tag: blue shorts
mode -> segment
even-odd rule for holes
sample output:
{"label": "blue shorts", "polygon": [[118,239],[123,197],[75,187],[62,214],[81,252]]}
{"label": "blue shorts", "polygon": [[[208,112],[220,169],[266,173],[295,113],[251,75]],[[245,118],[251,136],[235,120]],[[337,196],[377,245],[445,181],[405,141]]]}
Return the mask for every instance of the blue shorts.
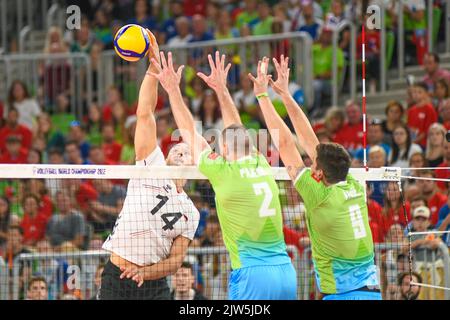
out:
{"label": "blue shorts", "polygon": [[230,275],[228,290],[228,294],[229,300],[297,300],[297,275],[292,263],[282,264],[283,265],[254,266],[233,270]]}
{"label": "blue shorts", "polygon": [[357,291],[352,291],[344,293],[327,295],[322,299],[324,300],[382,300],[382,297],[380,292],[372,291],[359,291],[355,290]]}

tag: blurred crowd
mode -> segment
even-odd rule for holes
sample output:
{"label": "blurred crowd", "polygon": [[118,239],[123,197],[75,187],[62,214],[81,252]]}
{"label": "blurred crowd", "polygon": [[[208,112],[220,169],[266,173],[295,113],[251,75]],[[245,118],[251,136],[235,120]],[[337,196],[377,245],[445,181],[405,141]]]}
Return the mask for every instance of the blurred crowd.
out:
{"label": "blurred crowd", "polygon": [[[361,1],[324,0],[320,1],[210,1],[178,0],[168,2],[169,12],[163,11],[160,3],[142,0],[124,1],[84,1],[82,9],[84,13],[81,30],[64,33],[57,28],[51,28],[47,36],[45,53],[84,52],[97,60],[100,51],[112,49],[114,33],[125,23],[137,23],[154,31],[160,44],[179,45],[193,42],[256,35],[266,35],[298,30],[308,32],[313,39],[314,101],[303,109],[314,122],[314,129],[321,143],[332,141],[342,144],[352,156],[354,168],[363,167],[364,151],[362,147],[363,129],[361,107],[356,101],[348,101],[345,106],[330,107],[328,102],[331,91],[332,32],[338,23],[345,19],[358,23],[364,21]],[[375,243],[387,245],[377,253],[382,261],[383,295],[389,299],[405,299],[403,288],[409,279],[404,273],[408,271],[407,220],[411,231],[450,230],[449,184],[432,178],[450,178],[450,143],[446,141],[445,134],[450,128],[450,71],[441,67],[438,55],[427,52],[423,45],[425,37],[425,1],[406,0],[405,7],[407,45],[415,50],[406,50],[408,63],[423,65],[423,77],[412,80],[405,93],[406,103],[391,101],[386,106],[384,119],[369,118],[367,137],[369,168],[392,166],[406,168],[402,175],[425,179],[403,179],[401,194],[398,183],[369,182],[367,191],[370,225]],[[119,85],[107,88],[107,101],[103,104],[95,102],[85,108],[81,117],[72,112],[70,87],[64,79],[54,79],[46,94],[32,93],[25,83],[19,80],[12,82],[7,100],[0,103],[0,163],[15,164],[133,165],[136,100],[126,101]],[[45,253],[98,249],[111,230],[120,211],[126,194],[126,181],[58,179],[1,179],[0,187],[0,263],[11,268],[15,257],[22,253],[36,252]],[[186,189],[202,216],[192,247],[223,246],[212,189],[206,181],[190,181]],[[196,293],[187,290],[180,296],[205,294],[210,299],[225,297],[227,267],[223,255],[215,255],[211,261],[194,261],[186,268],[182,285],[195,282]],[[309,240],[304,220],[305,210],[301,199],[289,183],[279,182],[282,195],[285,240],[287,244],[295,246],[300,254],[308,254]],[[443,285],[443,268],[437,248],[443,244],[450,246],[450,237],[429,235],[412,237],[415,276],[438,285]],[[187,105],[205,130],[223,128],[217,97],[195,76],[182,85]],[[67,269],[68,263],[59,259],[44,272],[39,266],[20,269],[23,279],[33,274],[41,274],[22,289],[23,297],[80,298],[78,294],[65,287],[66,296],[57,295],[55,288],[67,280],[67,276],[55,281],[53,275]],[[266,128],[249,80],[243,71],[234,85],[233,97],[245,125],[250,129],[260,130]],[[164,154],[179,140],[167,98],[162,91],[157,102],[156,121],[158,142]],[[367,52],[369,85],[375,91],[380,43],[378,31],[369,31]],[[257,136],[257,142],[273,166],[283,166],[267,134]],[[349,46],[349,32],[344,30],[339,38],[338,64],[344,78]],[[397,19],[394,0],[388,11],[389,30],[395,30]],[[430,253],[437,254],[436,277],[430,278]],[[302,89],[292,82],[292,95],[302,105]],[[91,272],[96,283],[101,272],[101,265]],[[419,298],[430,298],[428,290],[422,289]],[[305,164],[312,163],[305,154]],[[440,1],[435,1],[435,7],[440,8]],[[189,62],[195,68],[195,59]],[[277,104],[283,114],[283,105]],[[70,69],[60,74],[70,74]]]}

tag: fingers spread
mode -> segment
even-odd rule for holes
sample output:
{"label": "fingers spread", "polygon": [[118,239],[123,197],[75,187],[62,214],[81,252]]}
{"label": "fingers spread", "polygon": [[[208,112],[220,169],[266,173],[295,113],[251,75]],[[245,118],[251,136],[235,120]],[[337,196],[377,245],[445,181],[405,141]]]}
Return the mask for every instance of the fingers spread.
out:
{"label": "fingers spread", "polygon": [[248,76],[250,80],[254,83],[257,81],[255,77],[250,73],[249,72]]}
{"label": "fingers spread", "polygon": [[230,64],[232,63],[228,63],[227,67],[226,67],[224,72],[225,74],[226,77],[232,65]]}
{"label": "fingers spread", "polygon": [[172,54],[170,51],[168,54],[168,67],[172,69],[170,70],[174,70],[173,65]]}
{"label": "fingers spread", "polygon": [[177,73],[178,78],[180,78],[181,80],[182,73],[185,66],[183,65],[182,65],[178,68]]}
{"label": "fingers spread", "polygon": [[[215,71],[215,64],[212,58],[211,54],[208,54],[208,59],[211,70],[212,73],[213,71],[214,69]],[[216,55],[217,57],[217,52]]]}
{"label": "fingers spread", "polygon": [[163,51],[161,51],[160,54],[162,67],[165,68],[167,68],[167,62]]}

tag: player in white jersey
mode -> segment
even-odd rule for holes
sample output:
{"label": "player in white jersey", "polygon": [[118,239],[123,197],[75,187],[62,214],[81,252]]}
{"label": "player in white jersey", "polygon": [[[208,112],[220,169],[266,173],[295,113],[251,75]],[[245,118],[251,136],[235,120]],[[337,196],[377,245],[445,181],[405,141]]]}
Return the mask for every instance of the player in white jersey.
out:
{"label": "player in white jersey", "polygon": [[[103,271],[99,295],[100,299],[110,300],[143,299],[170,299],[170,291],[165,277],[174,274],[182,264],[190,242],[193,238],[198,225],[199,213],[183,189],[185,181],[173,181],[169,179],[130,179],[124,204],[111,233],[102,248],[112,253]],[[151,63],[141,85],[136,115],[137,119],[135,138],[136,166],[192,165],[192,158],[188,146],[183,143],[173,146],[166,160],[157,144],[156,127],[154,112],[157,100],[158,80],[150,73],[156,71]],[[151,56],[159,60],[159,48],[153,35],[149,32],[152,39]]]}

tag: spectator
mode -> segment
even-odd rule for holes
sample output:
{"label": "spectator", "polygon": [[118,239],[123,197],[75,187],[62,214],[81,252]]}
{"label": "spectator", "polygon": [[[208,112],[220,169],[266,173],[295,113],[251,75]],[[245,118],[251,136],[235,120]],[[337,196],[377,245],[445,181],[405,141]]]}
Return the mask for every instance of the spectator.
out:
{"label": "spectator", "polygon": [[30,149],[32,142],[32,133],[30,129],[26,126],[22,125],[18,122],[19,116],[17,109],[11,108],[8,112],[5,126],[0,129],[0,153],[6,151],[6,140],[11,136],[21,137],[20,138],[21,147],[25,149]]}
{"label": "spectator", "polygon": [[[47,111],[54,111],[57,96],[64,93],[68,94],[70,89],[71,71],[71,66],[66,58],[59,58],[57,59],[51,59],[45,60],[44,74],[41,77],[41,84],[44,90],[44,104]],[[47,33],[46,42],[44,52],[47,55],[67,53],[69,51],[64,41],[61,29],[55,26],[49,29]]]}
{"label": "spectator", "polygon": [[331,96],[332,86],[331,82],[332,74],[332,67],[333,55],[337,54],[337,62],[338,72],[340,75],[344,65],[344,56],[342,50],[338,49],[335,54],[331,43],[332,37],[332,29],[328,26],[324,26],[318,43],[313,45],[312,49],[313,63],[313,72],[314,78],[313,82],[314,94],[314,103],[313,103],[310,116],[314,118],[320,117],[324,110],[323,98]]}
{"label": "spectator", "polygon": [[95,233],[102,233],[106,232],[109,234],[112,230],[112,228],[122,208],[123,202],[127,191],[121,186],[115,185],[109,180],[94,179],[93,184],[98,193],[98,198],[91,204],[90,219],[93,225]]}
{"label": "spectator", "polygon": [[396,300],[398,293],[397,281],[399,272],[397,264],[398,256],[403,255],[407,250],[408,243],[403,233],[403,226],[399,224],[394,224],[390,227],[386,237],[386,244],[391,245],[382,256],[383,266],[384,268],[381,270],[385,271],[385,280],[386,282],[383,286],[385,291],[384,296],[386,300]]}
{"label": "spectator", "polygon": [[450,83],[450,71],[439,67],[440,60],[439,55],[435,53],[426,53],[424,57],[424,62],[423,66],[426,74],[423,78],[423,82],[427,85],[427,89],[432,93],[435,89],[434,87],[436,82],[441,79],[443,79]]}
{"label": "spectator", "polygon": [[96,145],[92,145],[90,149],[89,160],[90,163],[94,165],[114,165],[118,163],[116,163],[106,159],[103,151],[101,147]]}
{"label": "spectator", "polygon": [[439,111],[439,107],[443,104],[444,100],[450,98],[450,82],[446,82],[448,81],[444,79],[440,79],[438,80],[437,80],[434,87],[433,100],[433,104],[435,108]]}
{"label": "spectator", "polygon": [[315,2],[310,0],[311,1],[302,1],[302,9],[300,18],[297,23],[298,25],[296,30],[306,32],[310,35],[313,41],[317,41],[319,38],[323,24],[323,21],[314,15],[314,6]]}
{"label": "spectator", "polygon": [[415,47],[411,48],[411,44],[415,46],[416,58],[417,64],[422,65],[424,62],[424,56],[427,50],[426,37],[426,21],[425,12],[426,6],[424,0],[409,0],[404,2],[403,6],[404,10],[404,26],[407,37],[405,38],[407,39],[405,51],[406,55],[406,62],[410,61],[410,55],[407,53],[413,52],[414,48]]}
{"label": "spectator", "polygon": [[74,209],[72,205],[70,196],[65,191],[58,191],[56,195],[56,204],[57,214],[53,215],[49,222],[48,222],[46,234],[52,245],[60,248],[60,250],[72,250],[82,248],[84,244],[84,239],[86,235],[86,223],[82,214]]}
{"label": "spectator", "polygon": [[155,19],[149,14],[148,5],[146,0],[136,0],[135,3],[135,17],[129,20],[127,24],[136,24],[141,25],[141,26],[150,30],[157,30],[157,23]]}
{"label": "spectator", "polygon": [[212,34],[216,31],[218,27],[221,22],[219,16],[220,12],[229,12],[225,9],[221,10],[220,5],[217,3],[208,1],[206,5],[206,12],[204,16],[205,16],[207,27],[207,31]]}
{"label": "spectator", "polygon": [[272,29],[273,17],[271,14],[271,9],[267,2],[263,1],[262,1],[257,4],[258,17],[258,22],[254,25],[253,30],[253,35],[268,35],[272,34]]}
{"label": "spectator", "polygon": [[120,157],[120,163],[125,164],[134,165],[135,161],[134,138],[136,125],[136,116],[129,116],[125,123],[125,129],[122,149]]}
{"label": "spectator", "polygon": [[191,17],[198,15],[205,16],[206,12],[206,8],[208,1],[206,0],[183,0],[183,5],[184,3],[183,10],[185,15]]}
{"label": "spectator", "polygon": [[298,194],[295,190],[290,184],[291,183],[286,183],[284,186],[286,194],[286,200],[284,206],[282,207],[283,219],[285,226],[298,231],[304,232],[306,227],[305,222],[305,216],[306,210]]}
{"label": "spectator", "polygon": [[444,126],[447,130],[450,130],[450,98],[449,98],[441,102],[439,109],[439,113],[440,121]]}
{"label": "spectator", "polygon": [[214,242],[214,240],[216,236],[220,230],[220,227],[218,218],[216,214],[210,214],[207,219],[205,229],[203,235],[198,239],[193,240],[196,241],[198,245],[199,246],[204,247],[213,246]]}
{"label": "spectator", "polygon": [[115,140],[120,143],[122,143],[123,136],[125,123],[127,117],[128,117],[125,103],[124,102],[114,103],[112,110],[112,120],[108,123],[112,125],[113,125],[114,130],[114,134]]}
{"label": "spectator", "polygon": [[317,1],[309,0],[303,0],[301,1],[291,1],[287,3],[291,7],[287,9],[289,18],[292,22],[291,26],[291,30],[294,31],[298,30],[301,26],[305,25],[306,16],[304,16],[309,14],[307,13],[304,12],[309,12],[310,9],[309,6],[312,6],[313,16],[316,20],[322,20],[324,16],[323,12],[324,12],[320,5]]}
{"label": "spectator", "polygon": [[[384,200],[384,204],[382,212],[383,223],[382,228],[385,237],[393,224],[399,224],[406,228],[407,221],[404,214],[403,205],[401,200],[399,188],[397,182],[389,182],[385,191]],[[408,222],[410,219],[410,203],[406,200],[405,205],[407,216]]]}
{"label": "spectator", "polygon": [[244,0],[244,6],[243,11],[239,13],[236,17],[236,26],[239,30],[240,29],[245,25],[249,26],[251,30],[253,27],[258,21],[257,1],[255,0]]}
{"label": "spectator", "polygon": [[45,278],[43,277],[35,277],[30,280],[30,281],[28,285],[27,296],[27,300],[48,300],[48,291],[47,282]]}
{"label": "spectator", "polygon": [[[417,152],[413,154],[412,154],[409,161],[409,167],[412,168],[424,168],[428,166],[427,161],[423,152]],[[416,179],[407,179],[405,182],[404,187],[406,191],[410,186],[411,186],[415,185],[416,181]],[[419,171],[415,169],[411,169],[409,173],[409,175],[413,176],[417,176]]]}
{"label": "spectator", "polygon": [[176,21],[179,17],[183,16],[183,8],[182,1],[180,0],[173,0],[168,3],[170,4],[169,5],[170,17],[164,21],[160,30],[164,35],[165,37],[165,42],[167,42],[174,37],[178,35],[176,25]]}
{"label": "spectator", "polygon": [[93,293],[94,293],[90,300],[99,300],[99,292],[101,284],[101,278],[105,265],[103,264],[99,264],[97,267],[95,274],[94,283],[94,289]]}
{"label": "spectator", "polygon": [[[64,164],[64,154],[62,150],[55,148],[53,148],[49,150],[49,164],[56,165],[60,165]],[[62,186],[62,179],[46,179],[45,182],[45,186],[47,190],[49,190],[51,199],[52,198],[54,198],[58,190],[61,190]]]}
{"label": "spectator", "polygon": [[80,29],[75,30],[75,39],[71,43],[70,52],[80,52],[90,54],[93,45],[95,41],[95,37],[93,32],[91,32],[89,19],[88,21],[85,17],[81,19],[81,24]]}
{"label": "spectator", "polygon": [[[213,35],[207,31],[207,26],[205,18],[202,16],[197,14],[192,17],[192,37],[189,41],[189,43],[195,42],[206,41],[214,40]],[[203,48],[193,49],[192,53],[190,66],[197,70],[202,68],[206,60],[207,54],[212,50],[207,50]]]}
{"label": "spectator", "polygon": [[[334,29],[336,29],[341,22],[345,20],[344,11],[344,0],[332,0],[331,5],[331,11],[326,14],[325,20],[325,24]],[[339,46],[342,50],[346,50],[349,46],[350,40],[350,32],[348,29],[344,29],[341,33],[341,37],[339,41]],[[368,34],[367,40],[371,41],[370,40],[370,35]]]}
{"label": "spectator", "polygon": [[23,189],[23,192],[27,194],[31,194],[35,196],[38,200],[39,211],[43,213],[47,220],[51,217],[53,209],[53,205],[50,197],[48,196],[44,181],[41,179],[30,179],[25,182]]}
{"label": "spectator", "polygon": [[88,157],[89,153],[89,149],[90,145],[86,138],[86,131],[84,125],[83,125],[78,121],[73,121],[70,126],[70,132],[69,130],[68,140],[71,141],[75,142],[80,151],[82,159],[86,159]]}
{"label": "spectator", "polygon": [[53,130],[53,126],[51,122],[51,119],[48,113],[44,112],[38,116],[37,121],[36,127],[34,128],[33,139],[33,146],[42,152],[44,152],[52,148],[56,148],[63,149],[65,144],[65,137],[60,133]]}
{"label": "spectator", "polygon": [[65,150],[65,155],[66,161],[68,164],[72,164],[79,165],[89,164],[89,160],[82,157],[80,150],[78,146],[78,143],[74,141],[69,141],[66,143]]}
{"label": "spectator", "polygon": [[[370,151],[371,146],[379,146],[383,149],[386,156],[390,154],[390,148],[388,144],[384,142],[384,134],[382,126],[382,122],[378,119],[373,119],[370,123],[368,127],[367,134],[367,147]],[[361,148],[356,151],[355,156],[361,163],[363,162],[364,150],[365,149]]]}
{"label": "spectator", "polygon": [[21,141],[20,137],[11,135],[6,139],[6,149],[4,153],[0,157],[0,163],[19,164],[27,164],[28,153],[27,149],[26,149],[21,146]]}
{"label": "spectator", "polygon": [[419,144],[422,148],[426,149],[427,134],[430,126],[435,122],[437,122],[437,114],[434,108],[431,103],[428,95],[427,90],[426,84],[422,83],[414,84],[413,91],[413,98],[415,103],[412,107],[408,109],[408,119],[407,123],[412,132],[413,136],[413,142]]}
{"label": "spectator", "polygon": [[439,123],[433,123],[430,127],[428,131],[426,152],[426,156],[428,163],[430,167],[436,167],[443,162],[444,148],[446,141],[445,137],[447,132],[443,125]]}
{"label": "spectator", "polygon": [[[403,272],[405,273],[400,274],[398,278],[398,284],[400,288],[400,299],[398,300],[419,300],[419,296],[421,291],[421,287],[416,285],[412,285],[410,284],[411,280],[411,275],[407,272]],[[412,274],[412,278],[413,282],[418,283],[422,283],[422,278],[419,273],[413,272]]]}
{"label": "spectator", "polygon": [[95,13],[95,18],[93,22],[93,32],[97,41],[99,41],[105,48],[112,49],[113,37],[111,30],[111,18],[109,12],[105,9],[100,7]]}
{"label": "spectator", "polygon": [[122,145],[115,141],[115,137],[114,126],[111,124],[105,124],[102,128],[102,149],[106,159],[108,161],[111,163],[119,163],[122,149]]}
{"label": "spectator", "polygon": [[35,148],[33,148],[29,150],[27,159],[27,163],[30,164],[41,164],[42,162],[42,155],[41,151]]}
{"label": "spectator", "polygon": [[84,182],[80,179],[64,179],[62,183],[62,189],[59,190],[64,190],[74,197],[76,201],[76,209],[80,211],[87,217],[89,216],[89,212],[91,208],[93,203],[97,200],[98,194],[97,190],[89,183],[84,181]]}
{"label": "spectator", "polygon": [[101,112],[99,106],[95,103],[93,103],[89,108],[87,123],[86,127],[87,137],[88,142],[93,145],[100,145],[102,140],[101,129],[102,123]]}
{"label": "spectator", "polygon": [[216,95],[212,91],[208,90],[205,94],[204,99],[201,104],[199,112],[199,119],[202,123],[204,130],[214,129],[223,130],[223,121],[221,115],[219,104]]}
{"label": "spectator", "polygon": [[313,127],[314,131],[319,131],[322,129],[324,129],[330,139],[334,141],[336,138],[337,133],[341,130],[344,125],[345,118],[345,114],[343,110],[337,107],[333,107],[328,109],[323,122],[316,123]]}
{"label": "spectator", "polygon": [[[411,136],[410,132],[408,128],[405,124],[400,124],[393,132],[393,140],[391,146],[391,150],[388,159],[389,165],[393,167],[408,168],[410,158],[413,154],[422,152],[421,146],[411,142]],[[406,175],[410,174],[406,171]]]}
{"label": "spectator", "polygon": [[32,194],[27,194],[24,198],[22,202],[23,209],[24,211],[24,215],[20,225],[24,232],[23,238],[26,245],[34,246],[38,241],[43,239],[45,235],[46,226],[48,221],[48,218],[45,213],[39,207],[39,198]]}
{"label": "spectator", "polygon": [[[438,221],[439,216],[438,215],[440,208],[445,205],[448,199],[446,195],[441,193],[438,188],[434,180],[418,180],[416,183],[421,191],[422,195],[427,201],[427,205],[431,213],[430,221],[432,225],[436,225]],[[422,170],[418,176],[422,178],[435,178],[435,174],[434,171],[428,170]]]}
{"label": "spectator", "polygon": [[75,116],[71,111],[69,107],[70,102],[68,96],[65,94],[59,94],[56,98],[56,112],[51,115],[52,133],[59,133],[65,136],[69,133],[71,123],[76,120]]}
{"label": "spectator", "polygon": [[180,16],[175,20],[176,34],[175,36],[171,37],[167,44],[169,45],[167,46],[177,46],[189,43],[192,39],[192,35],[190,32],[190,23],[188,18],[183,16]]}
{"label": "spectator", "polygon": [[368,166],[371,168],[379,168],[385,166],[386,162],[386,157],[387,159],[386,153],[382,147],[380,146],[376,145],[371,147],[370,147],[368,155]]}
{"label": "spectator", "polygon": [[384,134],[385,138],[384,138],[386,142],[391,143],[393,136],[392,134],[395,128],[404,123],[403,118],[404,113],[404,109],[402,105],[399,101],[392,100],[386,105],[385,111],[386,119],[382,121],[382,127]]}
{"label": "spectator", "polygon": [[10,208],[10,202],[8,198],[4,196],[0,196],[0,248],[6,243],[8,235],[8,231],[10,224],[10,219],[11,215]]}
{"label": "spectator", "polygon": [[[441,179],[445,179],[449,177],[450,177],[450,169],[448,169],[450,166],[450,142],[446,141],[445,140],[444,149],[444,159],[442,163],[438,165],[438,168],[448,168],[446,169],[442,169],[436,170],[436,177]],[[438,180],[437,184],[440,189],[444,191],[447,190],[448,186],[445,182],[439,181]]]}
{"label": "spectator", "polygon": [[[416,234],[411,236],[411,246],[415,259],[415,264],[414,271],[420,274],[423,278],[423,280],[432,285],[443,286],[444,273],[442,260],[435,251],[443,241],[439,237],[432,233],[430,234]],[[425,206],[416,208],[413,213],[412,232],[422,232],[435,230],[430,220],[431,214],[429,209]],[[422,290],[420,297],[422,299],[430,299],[431,290],[427,288]],[[439,290],[434,298],[439,300],[443,299],[444,294]],[[439,258],[434,260],[433,255],[437,256]],[[435,276],[429,276],[434,273]]]}
{"label": "spectator", "polygon": [[[377,83],[379,79],[380,61],[380,48],[381,44],[380,39],[380,33],[378,29],[372,28],[366,28],[365,39],[365,52],[366,76],[368,81],[369,91],[372,94],[376,92]],[[362,51],[362,33],[358,35],[357,41],[358,55],[358,59],[362,58],[361,57]],[[365,19],[366,23],[370,16],[366,14]],[[347,36],[346,33],[342,34],[346,37],[349,37],[347,30]]]}
{"label": "spectator", "polygon": [[104,123],[113,121],[113,107],[118,103],[122,103],[123,101],[122,94],[119,88],[115,86],[110,86],[107,91],[107,100],[105,104],[103,105],[102,110],[102,119]]}
{"label": "spectator", "polygon": [[345,108],[347,121],[345,123],[336,133],[334,140],[337,143],[343,145],[346,150],[351,154],[362,147],[363,133],[363,129],[362,116],[359,105],[354,101],[348,101]]}
{"label": "spectator", "polygon": [[369,226],[371,230],[374,243],[379,243],[384,242],[383,222],[383,218],[382,213],[383,207],[376,201],[370,198],[373,192],[369,184],[366,189],[366,195],[368,211],[368,218]]}
{"label": "spectator", "polygon": [[16,80],[11,84],[8,96],[8,110],[12,109],[16,109],[19,115],[18,119],[18,123],[22,125],[31,130],[35,121],[37,116],[41,113],[41,109],[38,104],[36,100],[30,96],[28,89],[24,82]]}
{"label": "spectator", "polygon": [[[34,273],[42,275],[46,279],[48,286],[48,300],[54,300],[58,299],[61,289],[66,291],[67,287],[67,281],[69,277],[68,268],[68,262],[62,258],[52,258],[48,257],[39,263],[33,270]],[[39,241],[36,245],[37,253],[48,256],[55,252],[50,243],[47,239]]]}
{"label": "spectator", "polygon": [[246,127],[253,122],[260,122],[259,115],[259,109],[256,104],[256,100],[255,96],[253,92],[253,86],[251,81],[245,72],[242,72],[240,78],[240,90],[236,91],[233,95],[233,99],[235,104],[239,111],[243,122]]}
{"label": "spectator", "polygon": [[273,13],[274,17],[276,20],[281,22],[282,26],[281,31],[282,29],[282,33],[286,33],[291,31],[291,27],[292,23],[288,17],[287,10],[285,3],[278,3],[273,6]]}
{"label": "spectator", "polygon": [[201,293],[194,289],[195,277],[194,279],[193,266],[188,262],[183,262],[178,270],[173,277],[172,286],[173,286],[172,297],[175,300],[207,300],[207,298],[201,294]]}
{"label": "spectator", "polygon": [[[221,10],[218,14],[217,19],[215,27],[214,38],[217,40],[224,40],[239,37],[239,33],[238,29],[233,28],[231,19],[230,14],[227,10]],[[235,45],[225,46],[221,47],[221,53],[225,54],[232,59],[238,52],[238,47]]]}
{"label": "spectator", "polygon": [[[4,259],[11,271],[14,263],[13,262],[18,255],[25,253],[31,253],[31,251],[24,246],[23,239],[23,229],[19,225],[15,225],[11,224],[8,230],[7,235],[7,240],[4,247],[2,254],[0,254]],[[27,270],[22,266],[20,274],[23,275],[27,274],[29,270]]]}
{"label": "spectator", "polygon": [[[439,213],[439,217],[437,225],[439,231],[450,231],[450,191],[448,191],[448,197],[447,204],[446,204],[440,208]],[[442,239],[447,246],[450,247],[450,238],[449,234],[444,234],[442,238]]]}

